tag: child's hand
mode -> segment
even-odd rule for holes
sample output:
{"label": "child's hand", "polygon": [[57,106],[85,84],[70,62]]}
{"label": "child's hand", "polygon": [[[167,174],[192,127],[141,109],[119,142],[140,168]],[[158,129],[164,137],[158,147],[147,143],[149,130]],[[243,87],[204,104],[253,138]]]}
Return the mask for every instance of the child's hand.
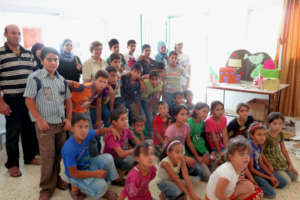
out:
{"label": "child's hand", "polygon": [[273,174],[274,170],[274,169],[272,165],[269,165],[270,170]]}
{"label": "child's hand", "polygon": [[275,188],[278,187],[279,183],[277,179],[273,176],[272,176],[268,179],[270,180],[272,184]]}
{"label": "child's hand", "polygon": [[194,193],[189,197],[193,200],[201,200],[201,198],[196,194]]}
{"label": "child's hand", "polygon": [[102,121],[101,120],[97,120],[95,124],[95,129],[101,128],[102,126]]}
{"label": "child's hand", "polygon": [[42,131],[46,131],[50,129],[49,124],[43,119],[36,121],[38,128]]}
{"label": "child's hand", "polygon": [[298,172],[297,171],[293,166],[294,165],[290,165],[288,169],[289,170],[293,172],[294,174],[298,176]]}
{"label": "child's hand", "polygon": [[69,119],[64,119],[64,130],[71,130],[71,123]]}
{"label": "child's hand", "polygon": [[115,140],[120,140],[120,134],[119,133],[115,128],[111,127],[111,131],[113,136]]}
{"label": "child's hand", "polygon": [[203,156],[202,159],[205,164],[208,165],[210,164],[210,159],[205,156]]}
{"label": "child's hand", "polygon": [[106,178],[107,172],[106,170],[98,169],[100,170],[96,170],[95,173],[95,177],[98,178],[103,178],[104,180],[105,176]]}
{"label": "child's hand", "polygon": [[214,161],[216,160],[216,156],[215,152],[212,152],[210,155],[210,159]]}

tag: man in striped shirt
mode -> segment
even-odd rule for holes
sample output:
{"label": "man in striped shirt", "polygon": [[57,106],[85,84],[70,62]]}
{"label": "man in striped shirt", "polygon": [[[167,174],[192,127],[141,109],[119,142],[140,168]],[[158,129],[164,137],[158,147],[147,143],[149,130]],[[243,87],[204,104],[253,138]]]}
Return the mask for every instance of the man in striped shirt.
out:
{"label": "man in striped shirt", "polygon": [[19,151],[18,144],[20,133],[21,135],[22,144],[24,155],[24,160],[25,164],[39,164],[39,160],[35,157],[38,152],[38,144],[35,132],[34,125],[29,116],[28,110],[25,104],[25,99],[23,96],[25,89],[28,75],[33,72],[33,57],[30,51],[25,50],[20,44],[20,29],[15,25],[7,25],[4,34],[7,40],[4,46],[0,48],[0,93],[3,93],[3,98],[0,94],[0,114],[4,114],[6,119],[6,143],[7,161],[4,165],[8,168],[9,174],[13,177],[17,177],[22,175],[19,169]]}

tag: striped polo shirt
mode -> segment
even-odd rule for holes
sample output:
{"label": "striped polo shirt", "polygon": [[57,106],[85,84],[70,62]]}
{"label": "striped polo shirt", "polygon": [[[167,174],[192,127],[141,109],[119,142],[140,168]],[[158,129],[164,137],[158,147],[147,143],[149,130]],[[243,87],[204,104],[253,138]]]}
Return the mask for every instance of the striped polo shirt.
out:
{"label": "striped polo shirt", "polygon": [[25,49],[21,46],[20,47],[20,54],[19,56],[14,53],[8,46],[6,42],[4,47],[0,47],[0,87],[4,94],[21,94],[25,91],[27,78],[33,71],[34,65],[33,57],[31,52]]}

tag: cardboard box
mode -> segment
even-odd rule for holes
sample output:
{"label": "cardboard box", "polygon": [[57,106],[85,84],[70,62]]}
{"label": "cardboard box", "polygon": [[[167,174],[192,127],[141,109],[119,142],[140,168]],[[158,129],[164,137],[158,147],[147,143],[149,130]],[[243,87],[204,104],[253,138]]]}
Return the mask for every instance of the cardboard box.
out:
{"label": "cardboard box", "polygon": [[255,120],[264,122],[266,120],[268,113],[268,100],[266,99],[259,99],[255,98],[247,102],[250,108],[250,113],[254,118]]}
{"label": "cardboard box", "polygon": [[280,80],[276,78],[264,78],[263,81],[264,82],[263,85],[263,89],[265,90],[272,91],[276,91],[280,89]]}
{"label": "cardboard box", "polygon": [[219,71],[219,82],[222,83],[240,83],[241,77],[241,75],[240,74],[236,72],[236,68],[228,67],[221,67]]}

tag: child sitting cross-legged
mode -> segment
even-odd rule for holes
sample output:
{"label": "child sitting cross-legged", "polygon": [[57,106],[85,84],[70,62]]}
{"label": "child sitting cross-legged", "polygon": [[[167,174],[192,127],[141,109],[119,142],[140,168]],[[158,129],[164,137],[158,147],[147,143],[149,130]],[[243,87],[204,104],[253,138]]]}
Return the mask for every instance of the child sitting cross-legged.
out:
{"label": "child sitting cross-legged", "polygon": [[119,200],[124,200],[127,196],[128,200],[151,200],[153,199],[149,190],[149,184],[151,180],[155,177],[157,168],[154,165],[154,152],[153,148],[149,143],[145,142],[140,144],[136,146],[134,153],[134,154],[136,161],[136,166],[132,169],[131,169],[126,178],[126,183],[120,196]]}
{"label": "child sitting cross-legged", "polygon": [[[200,200],[200,197],[196,194],[189,177],[187,167],[184,156],[184,146],[180,140],[175,139],[168,142],[161,157],[157,174],[157,176],[153,182],[158,188],[161,192],[159,196],[161,200],[170,199],[187,199],[187,197],[193,200]],[[184,180],[180,180],[179,173],[180,171]]]}
{"label": "child sitting cross-legged", "polygon": [[124,106],[120,106],[114,110],[111,114],[111,119],[113,128],[117,130],[120,135],[120,139],[116,139],[110,131],[105,135],[104,140],[105,142],[104,153],[108,153],[112,155],[120,177],[118,180],[112,182],[112,184],[117,185],[123,186],[125,184],[125,180],[123,178],[124,174],[130,170],[133,166],[135,161],[133,154],[135,149],[127,149],[125,145],[128,139],[133,140],[134,144],[139,144],[140,142],[134,135],[128,126],[128,110]]}
{"label": "child sitting cross-legged", "polygon": [[72,129],[73,134],[66,142],[63,147],[61,152],[65,167],[65,173],[68,178],[71,185],[70,192],[73,199],[79,200],[83,199],[87,195],[88,195],[96,199],[103,196],[108,199],[113,200],[117,200],[117,195],[113,192],[108,190],[108,183],[119,178],[118,173],[114,163],[113,157],[109,154],[98,155],[98,156],[91,158],[89,152],[90,150],[89,145],[90,141],[99,136],[105,133],[107,131],[112,129],[110,128],[105,128],[94,130],[89,130],[89,119],[84,115],[77,114],[72,119]]}
{"label": "child sitting cross-legged", "polygon": [[269,162],[262,153],[263,145],[265,143],[266,137],[267,132],[265,127],[258,123],[253,123],[249,128],[249,136],[250,138],[249,143],[251,147],[253,152],[250,160],[249,169],[253,175],[253,176],[259,187],[261,187],[263,191],[265,198],[275,198],[276,193],[273,187],[277,188],[282,188],[287,185],[287,181],[279,174],[274,172]]}
{"label": "child sitting cross-legged", "polygon": [[288,183],[288,184],[292,182],[292,181],[296,181],[298,177],[298,173],[296,169],[294,167],[292,163],[284,142],[284,138],[282,130],[284,122],[284,118],[282,114],[278,112],[272,112],[267,116],[267,121],[269,129],[264,146],[264,155],[267,159],[271,165],[270,167],[274,169],[275,173],[276,173],[283,177]]}
{"label": "child sitting cross-legged", "polygon": [[[240,199],[242,198],[236,198],[234,195],[240,175],[247,169],[250,159],[251,149],[248,143],[247,139],[241,136],[236,137],[231,139],[228,145],[227,152],[218,159],[224,159],[226,161],[216,169],[211,175],[208,182],[206,190],[207,189],[206,200],[216,200],[225,199],[227,200]],[[247,197],[242,199],[247,199],[251,200]],[[218,160],[217,163],[220,161]]]}
{"label": "child sitting cross-legged", "polygon": [[250,106],[244,103],[240,103],[237,107],[236,112],[238,115],[239,116],[231,121],[230,122],[227,128],[229,138],[230,137],[234,137],[238,135],[242,135],[247,138],[247,131],[250,125],[254,122],[254,118],[250,115],[249,114]]}

